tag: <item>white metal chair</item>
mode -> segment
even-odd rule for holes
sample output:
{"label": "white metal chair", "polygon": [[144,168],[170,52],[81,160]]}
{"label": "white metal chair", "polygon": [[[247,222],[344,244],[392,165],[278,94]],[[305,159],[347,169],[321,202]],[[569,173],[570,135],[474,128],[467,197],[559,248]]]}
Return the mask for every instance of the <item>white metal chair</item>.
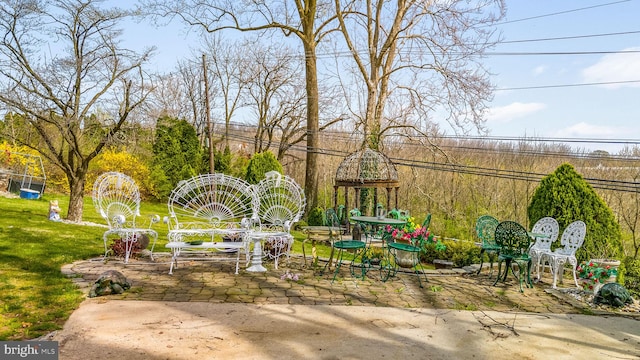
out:
{"label": "white metal chair", "polygon": [[[256,218],[257,200],[252,190],[251,185],[244,180],[220,173],[213,174],[202,174],[180,182],[169,196],[168,205],[169,216],[164,219],[169,228],[167,248],[172,250],[172,259],[169,273],[171,274],[179,256],[185,251],[190,253],[203,255],[202,259],[212,259],[211,255],[215,252],[236,252],[235,261],[235,275],[239,272],[240,253],[244,252],[245,256],[249,259],[247,235],[251,229],[250,225],[252,219]],[[225,256],[217,256],[221,261],[229,258]],[[224,241],[226,237],[235,241]]]}
{"label": "white metal chair", "polygon": [[553,276],[553,288],[556,288],[556,284],[558,276],[562,280],[564,266],[567,262],[571,265],[575,286],[579,287],[576,275],[577,260],[575,256],[576,251],[582,246],[586,233],[586,224],[582,221],[578,220],[569,224],[562,233],[561,239],[560,239],[562,247],[543,255],[543,261],[548,260],[551,265]]}
{"label": "white metal chair", "polygon": [[540,281],[540,268],[541,264],[544,265],[541,261],[544,254],[551,253],[551,245],[557,240],[559,233],[559,224],[553,217],[543,217],[536,222],[532,228],[531,233],[545,235],[543,236],[535,236],[535,242],[529,250],[529,254],[532,260],[532,262],[536,267],[536,279]]}
{"label": "white metal chair", "polygon": [[159,215],[150,216],[148,227],[142,227],[138,225],[137,220],[140,216],[140,193],[134,180],[127,175],[117,172],[107,172],[100,175],[93,184],[92,198],[95,209],[105,220],[109,228],[103,235],[106,258],[110,250],[107,244],[109,237],[113,235],[119,236],[125,248],[124,262],[127,263],[136,243],[140,242],[140,237],[144,235],[152,238],[151,257],[153,261],[153,252],[158,235],[156,231],[151,229],[152,224],[159,221]]}
{"label": "white metal chair", "polygon": [[292,178],[274,171],[266,174],[266,178],[254,186],[254,192],[259,202],[258,215],[259,221],[258,228],[252,236],[264,239],[264,246],[263,257],[274,260],[274,268],[278,269],[278,259],[283,256],[288,260],[294,239],[290,232],[293,224],[300,220],[304,212],[306,201],[303,190]]}

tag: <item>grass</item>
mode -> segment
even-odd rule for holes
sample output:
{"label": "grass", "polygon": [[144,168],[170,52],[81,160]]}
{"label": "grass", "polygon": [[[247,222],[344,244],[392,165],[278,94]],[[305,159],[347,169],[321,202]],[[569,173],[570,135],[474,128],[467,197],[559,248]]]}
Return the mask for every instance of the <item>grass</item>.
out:
{"label": "grass", "polygon": [[[51,198],[33,200],[2,198],[0,208],[2,215],[0,219],[0,301],[2,307],[0,311],[0,340],[19,340],[35,338],[61,327],[71,313],[83,299],[83,295],[72,282],[61,273],[61,266],[77,260],[98,256],[103,252],[102,234],[104,228],[52,222],[48,220],[48,202]],[[61,205],[65,200],[59,198]],[[86,207],[93,206],[89,203]]]}

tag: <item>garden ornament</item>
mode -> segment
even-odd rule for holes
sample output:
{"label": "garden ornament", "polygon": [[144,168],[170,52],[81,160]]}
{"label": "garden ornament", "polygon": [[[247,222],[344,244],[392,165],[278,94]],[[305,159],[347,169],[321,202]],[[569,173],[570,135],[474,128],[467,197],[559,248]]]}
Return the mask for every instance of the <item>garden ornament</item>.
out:
{"label": "garden ornament", "polygon": [[58,200],[51,200],[49,203],[49,220],[52,221],[61,221],[60,212],[61,210],[58,203]]}
{"label": "garden ornament", "polygon": [[113,270],[109,270],[103,273],[102,273],[100,277],[96,280],[89,293],[89,297],[94,297],[113,294],[120,294],[129,289],[131,286],[124,275],[117,271]]}
{"label": "garden ornament", "polygon": [[605,283],[600,289],[594,298],[594,304],[599,304],[610,305],[614,307],[621,307],[625,305],[634,302],[630,294],[627,289],[620,284],[616,283]]}

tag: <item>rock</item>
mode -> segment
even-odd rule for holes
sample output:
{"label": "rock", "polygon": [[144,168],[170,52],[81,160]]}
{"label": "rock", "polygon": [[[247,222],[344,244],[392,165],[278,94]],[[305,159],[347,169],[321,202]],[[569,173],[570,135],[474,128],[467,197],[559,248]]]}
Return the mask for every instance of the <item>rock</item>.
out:
{"label": "rock", "polygon": [[610,305],[614,307],[621,307],[625,305],[634,302],[629,292],[621,285],[617,283],[607,283],[602,286],[595,296],[593,301],[595,305],[600,304]]}
{"label": "rock", "polygon": [[129,289],[131,285],[123,274],[117,271],[113,270],[109,270],[100,275],[100,276],[95,282],[91,289],[90,288],[89,297],[93,297],[114,294],[120,294]]}

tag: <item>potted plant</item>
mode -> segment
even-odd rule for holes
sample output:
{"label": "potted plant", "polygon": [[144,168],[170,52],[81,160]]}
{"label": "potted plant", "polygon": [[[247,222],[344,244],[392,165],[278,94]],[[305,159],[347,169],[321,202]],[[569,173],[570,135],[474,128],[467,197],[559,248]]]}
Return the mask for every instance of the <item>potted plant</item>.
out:
{"label": "potted plant", "polygon": [[616,267],[609,263],[603,262],[598,262],[594,260],[580,263],[577,268],[578,276],[581,280],[584,291],[591,291],[595,293],[604,283],[614,281],[617,274],[617,267]]}
{"label": "potted plant", "polygon": [[[435,237],[428,231],[426,227],[422,227],[413,223],[412,218],[410,218],[404,228],[395,228],[389,225],[385,226],[382,231],[382,238],[388,242],[405,243],[417,247],[421,247],[428,243],[435,243],[436,241]],[[415,264],[413,252],[397,250],[395,258],[399,266],[409,268],[413,267]]]}

